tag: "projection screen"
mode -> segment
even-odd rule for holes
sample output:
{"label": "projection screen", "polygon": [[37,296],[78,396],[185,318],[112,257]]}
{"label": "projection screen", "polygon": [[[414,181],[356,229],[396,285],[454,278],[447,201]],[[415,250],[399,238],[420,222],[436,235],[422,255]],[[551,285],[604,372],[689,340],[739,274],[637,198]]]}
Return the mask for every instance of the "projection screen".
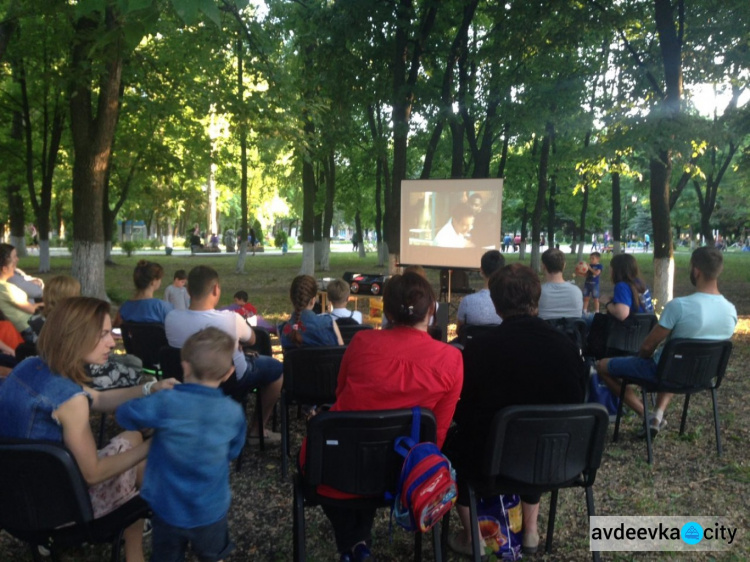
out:
{"label": "projection screen", "polygon": [[432,180],[403,180],[401,186],[400,262],[404,264],[449,268],[478,269],[482,254],[489,249],[500,249],[503,179],[458,179]]}

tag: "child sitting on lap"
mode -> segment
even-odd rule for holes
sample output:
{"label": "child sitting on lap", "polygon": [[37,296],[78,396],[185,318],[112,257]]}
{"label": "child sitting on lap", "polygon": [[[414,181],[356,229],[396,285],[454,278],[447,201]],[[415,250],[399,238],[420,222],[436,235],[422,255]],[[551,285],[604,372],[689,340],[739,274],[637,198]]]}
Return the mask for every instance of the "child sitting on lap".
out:
{"label": "child sitting on lap", "polygon": [[229,462],[240,454],[246,435],[246,422],[242,407],[218,388],[233,372],[234,339],[218,328],[208,327],[191,336],[182,347],[181,354],[185,383],[176,387],[173,392],[163,392],[125,403],[116,412],[117,421],[123,427],[132,429],[153,428],[154,432],[141,494],[153,510],[153,532],[152,561],[171,560],[184,560],[188,544],[200,560],[217,561],[226,557],[235,548],[228,534],[227,513],[230,505]]}
{"label": "child sitting on lap", "polygon": [[239,314],[248,321],[249,324],[254,327],[260,327],[271,333],[276,333],[276,327],[265,320],[262,315],[258,314],[256,307],[252,304],[248,302],[248,292],[241,290],[235,293],[233,297],[233,304],[223,308],[220,310],[230,310]]}

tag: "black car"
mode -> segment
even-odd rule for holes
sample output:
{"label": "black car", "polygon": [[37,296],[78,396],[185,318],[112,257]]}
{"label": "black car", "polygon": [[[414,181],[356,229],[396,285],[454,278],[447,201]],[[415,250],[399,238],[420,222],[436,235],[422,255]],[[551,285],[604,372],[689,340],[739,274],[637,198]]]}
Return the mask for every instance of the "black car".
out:
{"label": "black car", "polygon": [[346,272],[343,277],[350,285],[350,290],[352,294],[358,294],[369,293],[376,296],[382,294],[383,285],[390,275],[374,274],[365,274]]}

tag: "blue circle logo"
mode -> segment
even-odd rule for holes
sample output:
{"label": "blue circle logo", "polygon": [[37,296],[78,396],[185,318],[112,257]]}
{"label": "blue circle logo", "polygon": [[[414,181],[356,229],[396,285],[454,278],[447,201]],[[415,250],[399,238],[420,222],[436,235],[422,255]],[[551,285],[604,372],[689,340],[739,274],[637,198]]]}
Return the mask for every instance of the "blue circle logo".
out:
{"label": "blue circle logo", "polygon": [[703,538],[703,529],[701,525],[695,522],[687,522],[681,529],[681,537],[683,541],[687,544],[692,545],[699,543]]}

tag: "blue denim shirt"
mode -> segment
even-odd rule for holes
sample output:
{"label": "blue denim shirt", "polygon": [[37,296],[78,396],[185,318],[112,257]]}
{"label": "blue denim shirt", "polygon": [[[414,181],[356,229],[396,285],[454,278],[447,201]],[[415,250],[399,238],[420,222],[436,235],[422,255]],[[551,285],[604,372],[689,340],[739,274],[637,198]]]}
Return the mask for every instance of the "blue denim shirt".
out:
{"label": "blue denim shirt", "polygon": [[229,462],[238,456],[245,442],[246,424],[243,408],[219,389],[187,383],[147,397],[128,401],[117,408],[116,421],[125,429],[151,428],[155,430],[140,493],[158,516],[172,526],[187,529],[209,525],[218,521],[227,514],[230,506]]}
{"label": "blue denim shirt", "polygon": [[69,379],[55,373],[38,357],[31,357],[18,364],[0,386],[0,436],[7,438],[48,440],[62,443],[62,427],[52,415],[60,406],[75,396],[86,393],[82,387]]}

